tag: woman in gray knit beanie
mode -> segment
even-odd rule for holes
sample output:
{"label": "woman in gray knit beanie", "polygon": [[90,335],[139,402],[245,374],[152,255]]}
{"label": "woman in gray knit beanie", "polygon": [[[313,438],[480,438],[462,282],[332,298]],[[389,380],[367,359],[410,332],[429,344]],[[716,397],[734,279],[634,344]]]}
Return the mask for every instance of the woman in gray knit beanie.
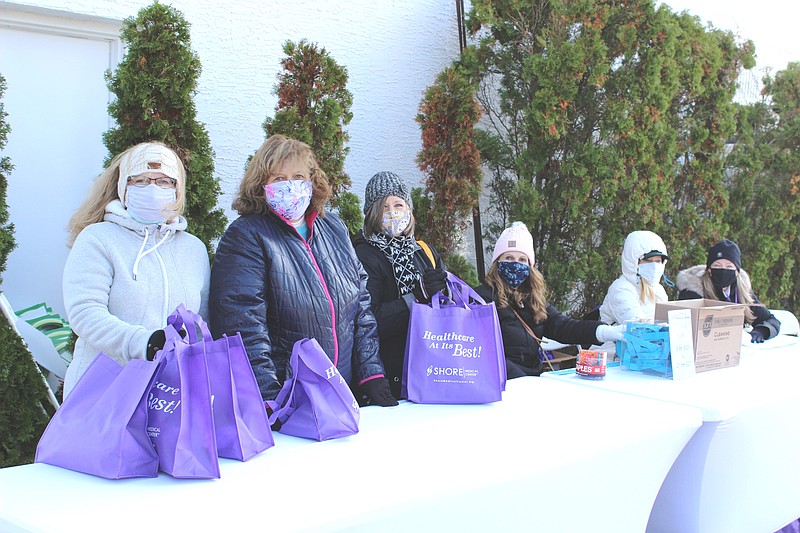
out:
{"label": "woman in gray knit beanie", "polygon": [[366,186],[364,207],[365,219],[363,232],[354,241],[355,250],[369,277],[367,286],[378,325],[380,352],[393,395],[401,399],[401,390],[405,345],[411,306],[413,302],[428,303],[435,293],[445,288],[446,273],[440,256],[424,242],[415,240],[414,233],[415,226],[410,189],[402,178],[395,173],[384,171],[374,175]]}

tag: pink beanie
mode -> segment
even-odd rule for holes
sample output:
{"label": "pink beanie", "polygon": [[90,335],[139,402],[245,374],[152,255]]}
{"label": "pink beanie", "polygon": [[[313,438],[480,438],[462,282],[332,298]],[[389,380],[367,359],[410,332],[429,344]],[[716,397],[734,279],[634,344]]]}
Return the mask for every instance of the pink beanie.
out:
{"label": "pink beanie", "polygon": [[492,264],[506,252],[511,251],[524,253],[528,258],[530,266],[535,264],[535,257],[532,236],[524,223],[518,221],[513,223],[510,228],[506,228],[500,236],[495,246],[492,258]]}

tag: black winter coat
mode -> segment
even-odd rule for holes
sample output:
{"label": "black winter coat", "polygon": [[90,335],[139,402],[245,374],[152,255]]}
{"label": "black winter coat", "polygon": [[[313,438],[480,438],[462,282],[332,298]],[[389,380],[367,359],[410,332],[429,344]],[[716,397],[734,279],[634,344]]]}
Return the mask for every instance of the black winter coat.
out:
{"label": "black winter coat", "polygon": [[306,219],[311,232],[306,242],[294,228],[271,212],[267,215],[251,214],[241,216],[228,227],[219,243],[212,268],[209,304],[210,327],[214,336],[241,334],[263,398],[275,399],[284,381],[287,364],[295,342],[304,338],[315,338],[353,389],[368,378],[385,375],[378,351],[377,327],[370,305],[366,273],[355,255],[346,226],[332,213],[319,218],[314,213]]}
{"label": "black winter coat", "polygon": [[[368,275],[367,287],[371,298],[373,312],[377,321],[380,344],[380,355],[383,362],[392,393],[395,398],[401,399],[401,390],[405,349],[410,313],[410,305],[416,300],[411,293],[404,298],[399,294],[392,267],[387,256],[378,248],[372,245],[360,234],[354,241],[355,251]],[[433,267],[424,251],[420,248],[415,252],[413,260],[415,266],[420,273]],[[431,248],[437,268],[445,268],[441,258],[435,250]]]}
{"label": "black winter coat", "polygon": [[[752,326],[765,328],[767,331],[766,339],[772,338],[778,334],[780,330],[780,321],[773,315],[769,309],[763,306],[749,306],[755,317]],[[684,289],[679,292],[678,299],[682,300],[699,299],[704,297],[690,289]],[[728,302],[723,293],[715,287],[716,299],[723,302]],[[753,293],[752,297],[754,303],[761,303]]]}
{"label": "black winter coat", "polygon": [[[603,322],[586,320],[576,320],[561,314],[553,305],[547,305],[547,319],[543,322],[536,323],[530,308],[497,308],[503,341],[507,370],[507,375],[509,379],[525,376],[539,376],[542,371],[542,362],[539,355],[539,343],[525,329],[513,311],[515,310],[539,338],[545,337],[567,344],[601,344],[595,336],[596,327]],[[486,301],[494,301],[493,289],[484,283],[475,290]]]}

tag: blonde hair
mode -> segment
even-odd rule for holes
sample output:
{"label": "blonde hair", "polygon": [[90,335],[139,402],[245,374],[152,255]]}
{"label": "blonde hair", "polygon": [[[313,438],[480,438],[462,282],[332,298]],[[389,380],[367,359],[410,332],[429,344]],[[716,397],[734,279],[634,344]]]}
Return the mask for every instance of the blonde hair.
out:
{"label": "blonde hair", "polygon": [[[736,281],[736,290],[739,302],[748,306],[744,308],[745,322],[752,324],[755,320],[755,315],[749,306],[753,304],[752,288],[751,281],[748,274],[743,270],[739,269]],[[708,299],[719,300],[708,268],[707,268],[701,277],[703,292],[703,297]]]}
{"label": "blonde hair", "polygon": [[[68,234],[67,244],[70,248],[81,231],[89,225],[103,221],[107,205],[116,199],[124,203],[124,198],[119,198],[118,187],[120,177],[119,173],[120,161],[122,157],[143,144],[157,144],[170,148],[165,144],[158,141],[147,141],[136,145],[113,157],[109,165],[94,181],[86,198],[72,216],[67,226]],[[179,167],[180,178],[176,185],[176,202],[169,208],[177,217],[184,212],[186,197],[186,173],[182,163]]]}
{"label": "blonde hair", "polygon": [[529,308],[533,314],[534,320],[538,323],[544,322],[547,318],[547,290],[543,275],[531,264],[530,269],[530,276],[515,289],[510,288],[499,275],[498,270],[499,260],[495,260],[484,278],[487,285],[492,288],[497,308],[506,308],[511,307],[512,301],[515,306]]}
{"label": "blonde hair", "polygon": [[325,205],[332,195],[331,189],[324,172],[318,168],[318,164],[311,148],[303,142],[280,135],[272,135],[261,145],[252,158],[241,181],[237,195],[232,204],[232,208],[242,215],[253,213],[265,214],[269,212],[263,187],[271,175],[286,161],[294,161],[304,164],[309,168],[312,185],[312,196],[309,208],[324,216],[325,212]]}
{"label": "blonde hair", "polygon": [[[370,235],[383,233],[383,228],[382,224],[384,209],[383,211],[387,196],[375,200],[371,206],[369,207],[365,216],[363,231],[365,236],[369,237]],[[408,227],[403,231],[401,235],[406,236],[413,236],[415,229],[415,218],[409,205],[410,221]]]}
{"label": "blonde hair", "polygon": [[640,291],[640,298],[641,302],[655,301],[656,297],[656,293],[653,287],[647,282],[641,278],[639,279]]}

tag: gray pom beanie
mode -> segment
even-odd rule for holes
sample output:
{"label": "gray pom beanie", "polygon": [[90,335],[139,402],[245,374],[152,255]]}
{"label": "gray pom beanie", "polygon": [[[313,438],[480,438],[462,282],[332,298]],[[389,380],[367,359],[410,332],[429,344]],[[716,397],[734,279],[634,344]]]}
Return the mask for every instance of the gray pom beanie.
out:
{"label": "gray pom beanie", "polygon": [[409,188],[401,177],[392,172],[387,171],[383,171],[375,174],[366,185],[363,211],[366,214],[374,202],[389,196],[396,196],[401,198],[413,209]]}

